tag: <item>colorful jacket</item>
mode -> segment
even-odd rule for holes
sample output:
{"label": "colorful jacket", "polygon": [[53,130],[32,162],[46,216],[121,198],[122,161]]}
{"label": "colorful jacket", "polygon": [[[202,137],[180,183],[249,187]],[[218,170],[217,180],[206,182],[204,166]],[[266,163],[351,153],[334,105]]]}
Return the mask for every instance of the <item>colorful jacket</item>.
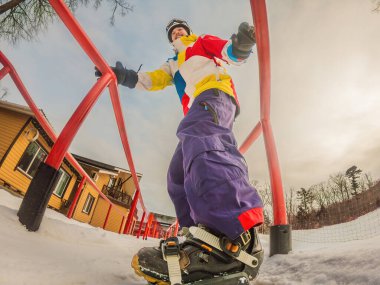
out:
{"label": "colorful jacket", "polygon": [[174,83],[185,115],[188,111],[195,97],[206,90],[214,88],[220,89],[234,98],[234,102],[239,110],[239,103],[232,79],[221,64],[223,62],[230,64],[239,64],[243,62],[232,54],[232,45],[230,40],[224,40],[212,35],[203,35],[199,37],[193,34],[182,37],[172,42],[177,54],[173,58],[169,58],[159,69],[151,72],[139,72],[137,87],[150,91],[160,90]]}

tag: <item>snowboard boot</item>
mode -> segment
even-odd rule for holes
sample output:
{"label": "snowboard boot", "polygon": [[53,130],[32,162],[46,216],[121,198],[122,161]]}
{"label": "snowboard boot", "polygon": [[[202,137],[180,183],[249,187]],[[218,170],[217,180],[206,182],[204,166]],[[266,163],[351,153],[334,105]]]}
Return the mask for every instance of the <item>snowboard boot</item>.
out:
{"label": "snowboard boot", "polygon": [[165,285],[187,284],[202,285],[214,285],[212,284],[229,285],[248,284],[257,277],[260,266],[263,260],[263,250],[256,232],[254,228],[243,233],[238,239],[231,241],[225,236],[211,232],[209,229],[202,227],[189,227],[186,240],[180,244],[177,238],[173,237],[165,240],[161,240],[159,247],[148,247],[140,249],[138,253],[134,256],[131,264],[137,274],[145,278],[150,284]]}

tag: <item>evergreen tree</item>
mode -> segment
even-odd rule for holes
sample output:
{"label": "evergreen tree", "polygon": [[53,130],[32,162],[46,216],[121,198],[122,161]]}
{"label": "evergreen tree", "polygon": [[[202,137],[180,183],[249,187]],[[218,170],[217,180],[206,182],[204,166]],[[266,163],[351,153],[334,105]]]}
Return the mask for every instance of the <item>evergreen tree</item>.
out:
{"label": "evergreen tree", "polygon": [[314,198],[312,191],[301,188],[297,193],[297,199],[299,203],[297,214],[297,218],[300,223],[304,225],[307,220],[309,215],[310,215]]}
{"label": "evergreen tree", "polygon": [[358,169],[357,166],[353,166],[346,170],[346,175],[351,182],[351,186],[353,191],[350,193],[354,196],[356,196],[358,193],[359,185],[358,181],[357,181],[360,176],[360,172],[361,174],[362,170]]}

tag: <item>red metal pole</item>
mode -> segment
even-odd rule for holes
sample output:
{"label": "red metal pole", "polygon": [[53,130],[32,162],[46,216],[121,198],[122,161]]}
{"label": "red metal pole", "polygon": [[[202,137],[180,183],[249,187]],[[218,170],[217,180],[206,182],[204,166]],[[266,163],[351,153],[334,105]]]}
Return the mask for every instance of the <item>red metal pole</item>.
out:
{"label": "red metal pole", "polygon": [[260,94],[261,124],[263,132],[271,181],[273,207],[274,225],[282,225],[287,224],[287,218],[280,168],[270,121],[270,98],[271,92],[270,88],[271,84],[270,57],[269,32],[268,23],[265,0],[251,0],[251,7],[253,18],[255,22],[259,66],[260,86]]}
{"label": "red metal pole", "polygon": [[134,213],[136,209],[138,200],[140,195],[140,191],[138,189],[135,193],[131,206],[130,211],[129,210],[126,226],[124,232],[126,234],[129,227],[132,221],[134,214]]}
{"label": "red metal pole", "polygon": [[70,206],[67,216],[70,220],[72,218],[74,211],[74,210],[76,206],[81,193],[84,187],[85,181],[86,181],[86,177],[83,177],[78,187],[73,200]]}
{"label": "red metal pole", "polygon": [[140,236],[143,223],[146,213],[144,210],[141,221],[140,222],[139,228],[137,234],[137,238],[141,237]]}
{"label": "red metal pole", "polygon": [[105,220],[103,225],[103,229],[105,229],[109,219],[110,213],[112,209],[113,204],[110,204],[109,207]]}
{"label": "red metal pole", "polygon": [[263,132],[271,183],[272,194],[273,224],[270,228],[270,251],[269,256],[277,254],[287,254],[292,249],[291,234],[291,227],[287,222],[286,207],[283,190],[281,175],[277,153],[271,125],[270,120],[270,58],[269,31],[265,0],[251,0],[251,7],[253,18],[255,22],[259,68],[260,82],[260,92],[261,126]]}
{"label": "red metal pole", "polygon": [[134,184],[136,188],[136,191],[127,220],[126,228],[129,228],[133,219],[137,204],[137,200],[140,195],[140,190],[139,183],[132,157],[132,154],[129,145],[128,138],[125,125],[124,118],[120,102],[120,99],[117,90],[117,86],[115,82],[112,82],[109,87],[111,99],[119,132],[124,150],[128,163],[132,176]]}
{"label": "red metal pole", "polygon": [[132,222],[129,228],[128,233],[128,234],[133,235],[133,234],[135,223],[137,221],[133,220],[132,221]]}
{"label": "red metal pole", "polygon": [[280,169],[278,165],[278,159],[271,124],[267,121],[263,121],[263,126],[264,140],[268,159],[268,163],[270,174],[271,185],[272,191],[272,199],[273,209],[274,225],[284,225],[288,223],[287,219],[286,206],[284,195],[282,182]]}
{"label": "red metal pole", "polygon": [[147,237],[151,237],[152,235],[152,233],[154,225],[154,218],[153,218],[149,226],[149,229]]}
{"label": "red metal pole", "polygon": [[0,80],[6,75],[10,72],[10,68],[8,66],[4,66],[0,71]]}
{"label": "red metal pole", "polygon": [[154,221],[154,223],[152,237],[155,237],[156,233],[157,227],[158,222],[156,221]]}
{"label": "red metal pole", "polygon": [[239,151],[243,154],[247,151],[254,142],[260,135],[262,133],[262,129],[261,122],[258,122],[257,124],[245,140],[241,146],[240,145]]}
{"label": "red metal pole", "polygon": [[165,231],[164,235],[164,239],[167,239],[168,237],[168,231],[170,227]]}
{"label": "red metal pole", "polygon": [[170,226],[167,231],[166,233],[167,237],[168,238],[172,236],[172,226]]}
{"label": "red metal pole", "polygon": [[124,230],[124,234],[126,234],[131,224],[132,220],[134,216],[134,213],[137,207],[137,203],[140,195],[140,191],[137,190],[135,193],[134,198],[133,198],[130,210],[128,214],[126,225]]}
{"label": "red metal pole", "polygon": [[86,97],[82,101],[77,108],[63,129],[57,140],[53,146],[47,158],[45,163],[54,168],[57,169],[59,168],[68,149],[77,132],[104,89],[110,82],[112,80],[112,76],[109,74],[105,74],[99,79],[91,89]]}
{"label": "red metal pole", "polygon": [[174,236],[176,237],[178,235],[179,223],[177,219],[176,221],[174,231]]}
{"label": "red metal pole", "polygon": [[155,238],[159,238],[161,231],[161,225],[162,224],[158,223],[157,224],[156,234],[154,236]]}
{"label": "red metal pole", "polygon": [[159,238],[160,232],[160,227],[158,224],[155,234],[155,238]]}
{"label": "red metal pole", "polygon": [[150,228],[153,218],[154,218],[152,213],[150,213],[149,216],[148,221],[146,225],[144,236],[144,239],[148,239],[147,238],[149,234]]}

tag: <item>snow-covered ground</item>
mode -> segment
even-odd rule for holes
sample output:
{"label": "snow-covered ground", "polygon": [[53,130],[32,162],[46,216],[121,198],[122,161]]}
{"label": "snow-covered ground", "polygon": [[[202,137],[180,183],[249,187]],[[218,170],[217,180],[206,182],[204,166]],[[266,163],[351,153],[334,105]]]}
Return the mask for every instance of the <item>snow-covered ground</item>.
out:
{"label": "snow-covered ground", "polygon": [[[0,285],[85,285],[129,285],[146,284],[144,280],[134,274],[130,267],[131,258],[140,247],[156,245],[158,240],[150,239],[144,241],[134,237],[116,234],[68,219],[56,212],[48,209],[39,232],[28,232],[18,221],[16,213],[22,200],[0,189]],[[268,258],[268,236],[261,236],[262,242],[266,250],[266,257],[261,269],[260,277],[255,284],[259,285],[280,284],[317,284],[330,285],[347,284],[380,285],[380,236],[362,240],[337,243],[308,243],[293,241],[293,251],[287,255],[278,255]]]}

